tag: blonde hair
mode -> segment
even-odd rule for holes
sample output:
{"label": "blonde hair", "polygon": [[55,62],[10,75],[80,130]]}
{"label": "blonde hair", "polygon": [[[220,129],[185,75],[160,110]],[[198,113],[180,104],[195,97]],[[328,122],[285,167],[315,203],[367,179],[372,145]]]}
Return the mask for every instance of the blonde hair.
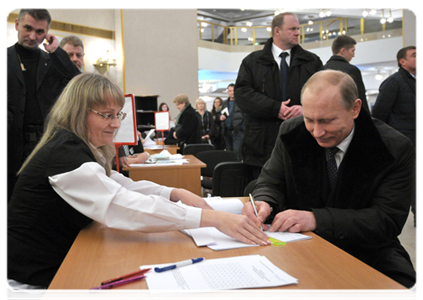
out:
{"label": "blonde hair", "polygon": [[183,103],[190,104],[188,96],[184,94],[180,94],[176,96],[173,102],[177,104],[181,104]]}
{"label": "blonde hair", "polygon": [[201,98],[198,98],[196,101],[196,108],[198,108],[198,104],[202,104],[206,105],[205,101]]}
{"label": "blonde hair", "polygon": [[[37,152],[57,133],[59,129],[63,129],[72,132],[80,138],[89,146],[95,157],[98,163],[104,166],[107,175],[110,175],[112,161],[115,155],[115,150],[114,145],[110,144],[96,148],[90,143],[88,134],[87,115],[91,108],[98,106],[114,105],[123,107],[125,102],[125,98],[120,88],[105,77],[101,75],[89,73],[83,73],[73,78],[65,88],[52,108],[46,119],[45,126],[45,131],[40,141],[25,162],[19,171],[18,174],[22,171]],[[102,161],[103,156],[106,160],[106,165]]]}

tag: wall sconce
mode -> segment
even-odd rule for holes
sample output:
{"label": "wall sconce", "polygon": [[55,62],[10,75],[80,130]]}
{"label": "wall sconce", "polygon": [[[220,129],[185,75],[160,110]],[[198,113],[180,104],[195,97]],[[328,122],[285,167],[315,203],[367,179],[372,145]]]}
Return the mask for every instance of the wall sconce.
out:
{"label": "wall sconce", "polygon": [[93,64],[95,67],[99,72],[99,73],[103,75],[104,73],[109,71],[109,67],[112,66],[116,66],[116,59],[109,60],[109,51],[107,51],[107,59],[100,58]]}

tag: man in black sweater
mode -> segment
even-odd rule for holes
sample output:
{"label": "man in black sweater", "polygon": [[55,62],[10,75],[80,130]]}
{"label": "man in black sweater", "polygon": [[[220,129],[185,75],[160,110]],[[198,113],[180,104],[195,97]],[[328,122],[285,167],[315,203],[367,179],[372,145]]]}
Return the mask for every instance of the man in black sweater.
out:
{"label": "man in black sweater", "polygon": [[[52,106],[68,82],[80,72],[70,59],[67,53],[59,47],[59,43],[56,37],[48,33],[51,22],[51,17],[48,11],[43,9],[32,10],[22,9],[15,21],[15,27],[18,33],[18,42],[7,49],[8,57],[8,198],[9,200],[16,180],[16,174],[25,159],[33,150],[43,132],[44,120]],[[48,40],[44,45],[45,52],[38,47],[44,40]]]}

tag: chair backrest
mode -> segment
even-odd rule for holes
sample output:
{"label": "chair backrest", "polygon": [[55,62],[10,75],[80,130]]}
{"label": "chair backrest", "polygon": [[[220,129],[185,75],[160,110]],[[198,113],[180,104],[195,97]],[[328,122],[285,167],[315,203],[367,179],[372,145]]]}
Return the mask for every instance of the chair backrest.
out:
{"label": "chair backrest", "polygon": [[253,179],[255,180],[250,181],[247,185],[244,190],[244,196],[249,196],[253,191],[257,182],[257,179]]}
{"label": "chair backrest", "polygon": [[206,143],[202,143],[202,144],[186,144],[183,150],[183,154],[189,154],[193,155],[197,157],[198,152],[213,150],[215,149],[214,145]]}
{"label": "chair backrest", "polygon": [[244,196],[244,190],[248,183],[252,180],[252,176],[248,166],[247,166],[242,162],[224,162],[217,165],[214,170],[212,188],[212,192],[213,196],[230,197],[237,197]]}
{"label": "chair backrest", "polygon": [[233,162],[237,161],[237,157],[234,151],[216,150],[210,150],[208,151],[203,151],[198,153],[196,157],[207,165],[206,167],[201,169],[201,175],[207,177],[213,177],[213,172],[215,168],[216,165],[222,162],[228,162],[233,161]]}

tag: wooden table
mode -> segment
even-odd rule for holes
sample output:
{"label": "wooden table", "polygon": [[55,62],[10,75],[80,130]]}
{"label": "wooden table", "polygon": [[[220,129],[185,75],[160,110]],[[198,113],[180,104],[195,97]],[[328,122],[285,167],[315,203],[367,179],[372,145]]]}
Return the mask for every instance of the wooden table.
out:
{"label": "wooden table", "polygon": [[[208,259],[258,254],[266,256],[270,261],[281,269],[299,280],[298,284],[290,285],[274,288],[287,290],[298,289],[404,289],[406,288],[311,232],[303,233],[312,237],[312,239],[287,243],[283,246],[264,246],[218,251],[214,251],[206,247],[197,247],[192,239],[179,231],[174,231],[162,233],[143,233],[109,229],[96,222],[81,231],[48,289],[88,289],[98,285],[102,281],[138,270],[139,266],[175,262],[197,257],[204,257]],[[143,280],[115,288],[131,289],[148,289],[147,282]],[[241,201],[249,201],[243,197]]]}
{"label": "wooden table", "polygon": [[124,168],[122,169],[129,172],[129,177],[135,181],[142,180],[147,180],[170,187],[183,188],[201,196],[201,169],[207,166],[193,155],[184,155],[184,158],[188,160],[189,164],[176,165],[156,164],[137,167]]}
{"label": "wooden table", "polygon": [[176,145],[165,145],[163,150],[163,146],[164,145],[157,145],[153,146],[146,146],[144,147],[144,151],[149,153],[150,155],[155,154],[161,153],[164,150],[166,150],[172,155],[177,154],[177,150],[179,150],[179,147]]}

